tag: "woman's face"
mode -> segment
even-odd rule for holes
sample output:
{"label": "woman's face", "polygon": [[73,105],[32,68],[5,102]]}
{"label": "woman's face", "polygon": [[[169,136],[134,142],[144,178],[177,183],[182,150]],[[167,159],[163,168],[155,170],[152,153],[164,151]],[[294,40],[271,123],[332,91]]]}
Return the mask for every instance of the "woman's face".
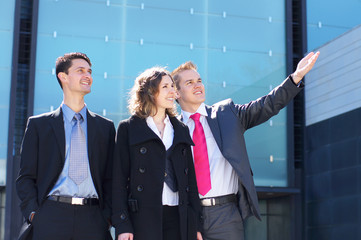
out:
{"label": "woman's face", "polygon": [[159,111],[164,111],[168,108],[173,108],[174,104],[174,101],[176,97],[176,93],[174,84],[171,79],[168,75],[164,75],[166,76],[163,76],[160,83],[158,87],[158,92],[156,96],[155,97],[155,103],[158,110]]}

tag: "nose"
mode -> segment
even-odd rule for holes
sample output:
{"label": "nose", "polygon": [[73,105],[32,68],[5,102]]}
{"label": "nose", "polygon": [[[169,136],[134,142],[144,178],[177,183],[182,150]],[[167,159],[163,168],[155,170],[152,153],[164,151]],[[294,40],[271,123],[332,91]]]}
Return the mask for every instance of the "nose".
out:
{"label": "nose", "polygon": [[195,84],[195,88],[197,88],[201,87],[203,83],[202,82],[198,82]]}
{"label": "nose", "polygon": [[86,77],[90,79],[92,79],[92,73],[88,72],[87,72],[83,75]]}

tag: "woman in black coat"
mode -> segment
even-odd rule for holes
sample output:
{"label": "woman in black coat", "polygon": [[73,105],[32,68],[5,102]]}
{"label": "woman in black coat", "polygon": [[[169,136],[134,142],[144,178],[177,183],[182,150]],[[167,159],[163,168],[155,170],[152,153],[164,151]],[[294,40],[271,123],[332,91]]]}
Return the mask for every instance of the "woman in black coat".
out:
{"label": "woman in black coat", "polygon": [[132,115],[129,119],[120,122],[117,131],[113,172],[113,213],[112,220],[118,240],[178,240],[191,240],[202,239],[198,229],[200,217],[200,207],[192,156],[191,147],[193,143],[189,135],[188,128],[175,117],[175,106],[174,101],[176,97],[174,82],[168,71],[162,68],[155,67],[145,71],[135,80],[135,84],[131,92],[131,98],[129,102],[129,108]]}

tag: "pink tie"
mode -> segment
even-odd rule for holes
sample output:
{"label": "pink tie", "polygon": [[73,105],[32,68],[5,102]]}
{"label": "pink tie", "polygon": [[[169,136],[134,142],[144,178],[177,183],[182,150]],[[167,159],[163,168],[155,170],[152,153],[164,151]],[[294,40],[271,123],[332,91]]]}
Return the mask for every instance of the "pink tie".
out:
{"label": "pink tie", "polygon": [[199,193],[203,196],[207,194],[211,188],[210,170],[208,157],[207,146],[204,131],[202,125],[199,120],[200,116],[199,112],[194,114],[189,117],[195,121],[195,127],[193,133],[193,141],[195,145],[193,148],[194,162],[196,177],[198,189]]}

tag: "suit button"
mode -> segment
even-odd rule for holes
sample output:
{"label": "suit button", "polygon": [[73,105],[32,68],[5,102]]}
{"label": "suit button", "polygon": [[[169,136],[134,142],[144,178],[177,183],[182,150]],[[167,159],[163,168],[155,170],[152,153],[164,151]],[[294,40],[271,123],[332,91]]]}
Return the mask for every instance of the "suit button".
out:
{"label": "suit button", "polygon": [[186,154],[186,149],[182,149],[182,155],[185,156]]}
{"label": "suit button", "polygon": [[188,168],[185,168],[184,171],[185,175],[188,175]]}
{"label": "suit button", "polygon": [[184,201],[182,199],[179,203],[180,206],[184,204]]}
{"label": "suit button", "polygon": [[140,167],[139,170],[140,173],[145,173],[145,168],[144,167]]}
{"label": "suit button", "polygon": [[190,190],[188,186],[186,188],[186,192],[190,192],[188,191]]}
{"label": "suit button", "polygon": [[168,176],[167,175],[166,171],[164,174],[164,177]]}
{"label": "suit button", "polygon": [[126,218],[126,216],[123,212],[120,216],[121,220],[125,220]]}
{"label": "suit button", "polygon": [[142,192],[144,188],[143,187],[142,185],[138,185],[137,187],[137,191]]}
{"label": "suit button", "polygon": [[146,147],[142,147],[141,146],[140,151],[141,154],[145,154],[147,152],[147,148]]}

